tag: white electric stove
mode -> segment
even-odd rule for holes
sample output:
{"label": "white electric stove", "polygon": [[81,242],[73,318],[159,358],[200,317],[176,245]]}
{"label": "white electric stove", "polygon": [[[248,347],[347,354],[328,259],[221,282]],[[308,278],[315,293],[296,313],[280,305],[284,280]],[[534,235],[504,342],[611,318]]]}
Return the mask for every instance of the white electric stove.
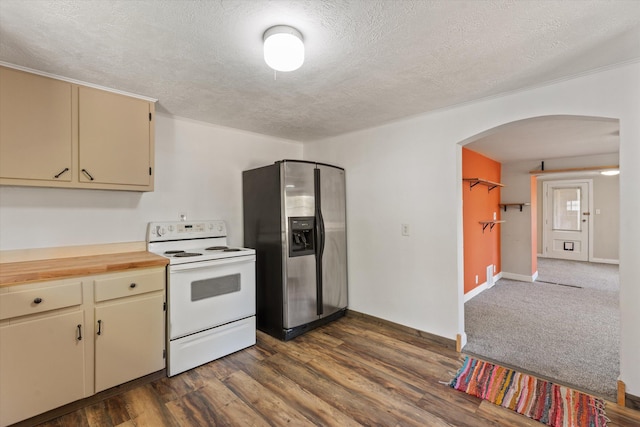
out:
{"label": "white electric stove", "polygon": [[228,247],[226,224],[218,220],[201,220],[203,221],[150,222],[147,231],[147,251],[169,258],[167,277],[167,373],[172,376],[252,345],[256,343],[255,302],[255,249]]}

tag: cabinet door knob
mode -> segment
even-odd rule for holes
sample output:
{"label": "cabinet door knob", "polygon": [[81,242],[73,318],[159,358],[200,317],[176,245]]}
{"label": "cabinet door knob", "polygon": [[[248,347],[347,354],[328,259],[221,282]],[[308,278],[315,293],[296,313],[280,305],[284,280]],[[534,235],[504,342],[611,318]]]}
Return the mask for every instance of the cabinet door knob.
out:
{"label": "cabinet door knob", "polygon": [[137,286],[136,283],[132,283],[128,286],[132,289],[135,288]]}
{"label": "cabinet door knob", "polygon": [[43,301],[42,298],[38,297],[34,299],[33,302],[35,304],[39,304]]}

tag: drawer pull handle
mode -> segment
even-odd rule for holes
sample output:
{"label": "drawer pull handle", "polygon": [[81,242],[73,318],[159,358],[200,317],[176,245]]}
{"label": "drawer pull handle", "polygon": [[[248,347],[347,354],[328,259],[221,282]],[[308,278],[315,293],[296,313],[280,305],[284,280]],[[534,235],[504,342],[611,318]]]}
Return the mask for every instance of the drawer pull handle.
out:
{"label": "drawer pull handle", "polygon": [[98,324],[98,328],[97,335],[101,335],[101,325],[102,321],[100,320],[97,321]]}
{"label": "drawer pull handle", "polygon": [[81,330],[82,325],[80,324],[78,324],[77,327],[78,334],[77,336],[77,340],[80,341],[82,340],[82,328]]}
{"label": "drawer pull handle", "polygon": [[35,304],[39,304],[43,301],[42,298],[38,297],[34,299],[33,303]]}
{"label": "drawer pull handle", "polygon": [[137,286],[136,283],[132,283],[128,286],[132,289],[135,288]]}

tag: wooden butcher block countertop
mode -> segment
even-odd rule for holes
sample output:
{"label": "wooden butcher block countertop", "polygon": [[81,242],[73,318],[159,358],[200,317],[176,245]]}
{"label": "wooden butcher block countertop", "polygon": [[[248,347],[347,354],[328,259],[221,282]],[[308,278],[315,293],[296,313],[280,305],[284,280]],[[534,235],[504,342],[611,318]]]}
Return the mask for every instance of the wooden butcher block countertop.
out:
{"label": "wooden butcher block countertop", "polygon": [[7,263],[0,264],[0,287],[4,287],[21,284],[49,280],[54,280],[122,271],[130,269],[160,266],[166,266],[170,260],[143,250],[138,252],[129,252],[87,256]]}

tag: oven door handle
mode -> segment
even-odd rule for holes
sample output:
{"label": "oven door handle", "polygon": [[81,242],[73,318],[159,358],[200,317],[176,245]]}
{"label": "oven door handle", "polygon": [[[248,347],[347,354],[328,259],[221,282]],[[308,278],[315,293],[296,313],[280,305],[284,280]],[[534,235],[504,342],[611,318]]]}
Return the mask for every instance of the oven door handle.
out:
{"label": "oven door handle", "polygon": [[242,256],[213,260],[193,262],[191,263],[172,265],[168,265],[171,272],[183,271],[187,270],[190,271],[226,265],[235,264],[254,262],[256,258],[254,254],[249,256]]}

